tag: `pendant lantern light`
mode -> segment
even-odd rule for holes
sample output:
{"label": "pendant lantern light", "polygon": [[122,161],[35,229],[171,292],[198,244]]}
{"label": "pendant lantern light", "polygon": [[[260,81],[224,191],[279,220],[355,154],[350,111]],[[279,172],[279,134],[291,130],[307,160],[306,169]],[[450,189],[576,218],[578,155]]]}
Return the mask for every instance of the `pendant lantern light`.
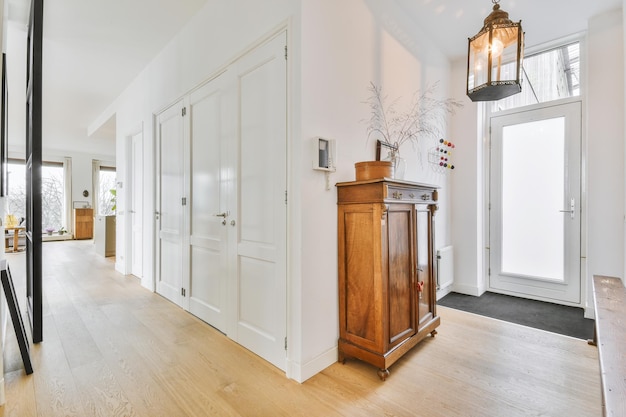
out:
{"label": "pendant lantern light", "polygon": [[524,35],[520,21],[516,23],[511,21],[507,12],[500,9],[499,0],[492,0],[493,10],[484,21],[484,26],[476,35],[469,39],[468,50],[467,94],[472,101],[489,101],[498,100],[520,92],[523,52],[523,39]]}

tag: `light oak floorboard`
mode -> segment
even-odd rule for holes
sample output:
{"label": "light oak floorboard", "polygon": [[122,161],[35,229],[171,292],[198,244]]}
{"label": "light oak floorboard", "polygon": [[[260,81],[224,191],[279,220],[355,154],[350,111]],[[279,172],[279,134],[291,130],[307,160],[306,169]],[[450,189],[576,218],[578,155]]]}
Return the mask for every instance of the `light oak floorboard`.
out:
{"label": "light oak floorboard", "polygon": [[[96,256],[91,240],[44,243],[44,342],[31,347],[34,375],[25,376],[12,327],[8,327],[4,354],[7,403],[0,410],[0,416],[39,417],[62,416],[161,416],[165,417],[236,416],[360,416],[496,417],[559,416],[593,417],[601,415],[600,381],[597,350],[584,341],[440,307],[442,323],[435,338],[427,338],[391,367],[391,375],[384,383],[379,380],[375,368],[357,360],[334,364],[302,384],[286,379],[285,374],[238,345],[213,328],[159,296],[141,287],[138,279],[115,273],[113,259]],[[25,318],[23,254],[7,254]]]}

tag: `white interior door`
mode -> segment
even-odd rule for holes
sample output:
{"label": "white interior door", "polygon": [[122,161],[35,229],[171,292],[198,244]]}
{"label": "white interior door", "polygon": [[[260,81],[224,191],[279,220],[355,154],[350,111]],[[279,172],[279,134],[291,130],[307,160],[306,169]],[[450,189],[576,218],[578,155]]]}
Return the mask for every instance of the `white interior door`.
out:
{"label": "white interior door", "polygon": [[286,163],[286,62],[285,57],[286,33],[257,48],[235,63],[233,70],[236,75],[237,101],[239,110],[237,152],[238,161],[237,188],[237,206],[231,209],[235,249],[236,280],[233,293],[237,295],[236,330],[235,340],[281,369],[286,367],[285,341],[286,329]]}
{"label": "white interior door", "polygon": [[129,212],[131,217],[131,246],[130,250],[131,264],[131,273],[137,277],[142,278],[143,246],[143,229],[142,225],[143,213],[143,174],[143,160],[142,156],[143,150],[143,132],[139,132],[131,137],[130,141],[131,151],[130,159],[132,165],[130,171],[131,176],[130,187],[130,208]]}
{"label": "white interior door", "polygon": [[555,105],[491,118],[491,136],[492,142],[491,161],[490,264],[490,288],[496,291],[559,303],[580,304],[581,284],[580,262],[581,232],[581,102],[567,104]]}
{"label": "white interior door", "polygon": [[184,119],[182,115],[183,102],[181,101],[162,113],[157,118],[157,137],[158,141],[157,172],[158,176],[157,197],[157,255],[158,265],[156,273],[156,286],[157,292],[177,304],[182,305],[183,298],[182,293],[184,272],[183,261],[184,222],[183,215],[184,182],[185,132]]}
{"label": "white interior door", "polygon": [[233,174],[228,162],[228,146],[234,142],[234,129],[236,117],[232,103],[232,96],[226,92],[228,73],[219,76],[190,95],[189,113],[191,128],[191,177],[190,264],[189,311],[226,334],[229,314],[228,285],[230,273],[228,254],[228,234],[231,222],[229,196],[235,190],[230,180]]}
{"label": "white interior door", "polygon": [[[224,72],[157,117],[158,146],[157,169],[159,182],[157,190],[158,244],[157,291],[225,333],[234,340],[281,369],[286,369],[286,157],[287,153],[286,64],[285,56],[286,32],[246,54]],[[185,206],[185,195],[189,195],[189,205]]]}

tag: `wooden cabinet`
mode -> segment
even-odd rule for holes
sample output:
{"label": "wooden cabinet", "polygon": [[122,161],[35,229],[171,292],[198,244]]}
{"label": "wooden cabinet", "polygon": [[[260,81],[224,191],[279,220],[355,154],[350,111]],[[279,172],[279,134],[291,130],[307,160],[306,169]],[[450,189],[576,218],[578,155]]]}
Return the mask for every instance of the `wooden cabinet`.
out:
{"label": "wooden cabinet", "polygon": [[82,208],[74,210],[74,239],[93,239],[93,221],[94,221],[92,208]]}
{"label": "wooden cabinet", "polygon": [[357,358],[378,367],[380,378],[384,380],[389,374],[389,367],[426,336],[435,335],[440,319],[436,314],[434,231],[434,215],[437,209],[437,189],[433,186],[403,181],[382,179],[341,183],[337,184],[338,199],[339,317],[340,338],[338,344],[340,362],[348,358]]}

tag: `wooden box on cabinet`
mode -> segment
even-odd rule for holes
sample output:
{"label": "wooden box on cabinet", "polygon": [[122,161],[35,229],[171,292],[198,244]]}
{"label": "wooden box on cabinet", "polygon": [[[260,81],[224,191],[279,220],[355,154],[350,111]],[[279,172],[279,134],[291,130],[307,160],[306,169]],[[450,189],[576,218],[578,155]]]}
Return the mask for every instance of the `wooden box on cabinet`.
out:
{"label": "wooden box on cabinet", "polygon": [[80,208],[74,210],[74,239],[93,239],[93,208]]}
{"label": "wooden box on cabinet", "polygon": [[427,335],[435,335],[441,319],[436,315],[436,306],[434,234],[434,215],[437,209],[437,186],[386,179],[338,183],[338,257],[340,338],[338,342],[339,362],[349,358],[357,358],[378,367],[380,378],[384,380],[389,374],[388,368]]}

